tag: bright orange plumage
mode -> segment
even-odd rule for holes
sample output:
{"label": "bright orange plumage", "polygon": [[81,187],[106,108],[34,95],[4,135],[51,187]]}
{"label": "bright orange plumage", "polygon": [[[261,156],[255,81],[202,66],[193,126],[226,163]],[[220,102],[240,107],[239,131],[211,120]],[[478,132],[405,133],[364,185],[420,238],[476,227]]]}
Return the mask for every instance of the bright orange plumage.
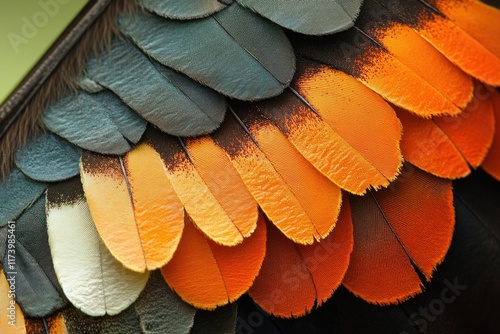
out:
{"label": "bright orange plumage", "polygon": [[[69,302],[91,316],[107,314],[91,330],[127,332],[172,326],[174,333],[195,332],[204,317],[214,317],[233,328],[237,309],[225,305],[239,302],[246,292],[261,309],[276,318],[304,317],[346,290],[373,305],[411,305],[431,282],[463,227],[463,217],[488,227],[492,218],[475,213],[476,204],[453,188],[452,181],[467,177],[480,167],[499,181],[500,107],[500,49],[498,41],[500,10],[477,0],[341,1],[320,4],[303,15],[318,22],[295,19],[304,4],[277,9],[263,1],[236,0],[226,5],[215,1],[192,2],[140,0],[134,10],[120,15],[116,28],[129,38],[113,43],[106,53],[93,56],[78,82],[78,92],[52,102],[43,115],[44,126],[52,132],[33,139],[16,153],[17,168],[0,183],[3,226],[10,220],[21,222],[16,239],[31,245],[32,235],[25,222],[35,220],[33,231],[48,228],[48,237],[35,243],[45,257],[42,264],[30,248],[22,255],[36,259],[18,268],[24,274],[18,301],[27,318],[19,317],[18,333],[35,323],[29,317],[55,315],[50,325],[56,333],[71,333],[86,320],[72,308],[59,310]],[[69,254],[77,254],[68,240],[78,241],[82,251],[71,265]],[[86,254],[100,260],[100,266],[84,267]],[[58,166],[48,177],[48,156]],[[86,287],[71,278],[92,277]],[[32,295],[24,288],[41,284]],[[67,234],[81,230],[82,240]],[[37,275],[45,275],[44,283],[35,283]],[[188,43],[193,52],[187,58],[185,47]],[[207,44],[205,33],[211,33],[212,44]],[[337,18],[333,30],[331,14]],[[8,288],[2,279],[2,291]]]}

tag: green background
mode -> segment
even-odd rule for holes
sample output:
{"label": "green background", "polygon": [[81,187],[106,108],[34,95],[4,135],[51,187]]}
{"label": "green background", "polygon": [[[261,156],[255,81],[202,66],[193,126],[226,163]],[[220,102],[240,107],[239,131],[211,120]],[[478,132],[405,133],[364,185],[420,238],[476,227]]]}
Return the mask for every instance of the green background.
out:
{"label": "green background", "polygon": [[88,0],[0,0],[0,105],[4,101],[34,66],[81,10],[88,2]]}

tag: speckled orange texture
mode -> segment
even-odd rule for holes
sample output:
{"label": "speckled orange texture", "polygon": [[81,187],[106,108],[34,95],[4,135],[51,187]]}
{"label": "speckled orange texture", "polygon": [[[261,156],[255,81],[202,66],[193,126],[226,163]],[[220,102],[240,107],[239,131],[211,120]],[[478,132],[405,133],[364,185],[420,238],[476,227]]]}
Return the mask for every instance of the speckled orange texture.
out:
{"label": "speckled orange texture", "polygon": [[112,254],[122,263],[130,269],[141,272],[146,270],[146,262],[136,224],[132,205],[126,182],[122,173],[119,159],[115,157],[105,157],[88,152],[82,155],[82,162],[81,173],[82,183],[86,198],[95,226],[104,242]]}
{"label": "speckled orange texture", "polygon": [[[211,239],[220,244],[228,246],[234,246],[244,241],[244,233],[248,235],[248,231],[253,229],[252,224],[255,224],[256,215],[252,215],[244,218],[225,209],[231,209],[228,206],[224,207],[217,197],[217,193],[212,192],[211,188],[202,177],[191,160],[188,154],[178,138],[159,133],[151,140],[151,144],[161,156],[165,167],[166,174],[182,204],[195,225],[200,229]],[[240,231],[238,224],[242,224],[243,231]]]}
{"label": "speckled orange texture", "polygon": [[[223,130],[230,134],[232,140],[225,142],[220,136],[228,137],[223,133],[215,133],[214,137],[219,145],[223,147],[231,162],[240,175],[246,186],[261,208],[275,225],[288,237],[297,243],[310,244],[316,239],[324,237],[335,224],[341,200],[340,189],[319,172],[290,144],[279,130],[268,122],[265,126],[257,124],[254,119],[243,119],[248,125],[251,135],[239,124],[234,116],[228,115]],[[322,215],[318,215],[318,210],[325,210]]]}
{"label": "speckled orange texture", "polygon": [[429,2],[447,16],[453,22],[459,27],[471,36],[478,41],[500,59],[500,40],[498,37],[500,30],[500,11],[477,0],[449,0],[445,1],[433,0],[429,0]]}
{"label": "speckled orange texture", "polygon": [[493,106],[491,96],[493,92],[492,88],[487,89],[484,85],[478,83],[475,88],[475,94],[474,98],[461,115],[456,118],[444,117],[438,117],[433,120],[449,137],[465,159],[474,169],[480,166],[489,150],[494,137],[495,127],[495,119]]}
{"label": "speckled orange texture", "polygon": [[380,54],[373,66],[365,68],[366,79],[361,79],[366,85],[394,104],[404,108],[422,117],[428,118],[439,115],[455,115],[460,114],[461,110],[429,83],[415,73],[402,63],[395,57],[389,54]]}
{"label": "speckled orange texture", "polygon": [[303,243],[311,243],[317,234],[309,218],[297,199],[287,185],[285,181],[281,178],[262,152],[255,146],[250,146],[245,151],[245,155],[237,156],[231,161],[240,174],[247,187],[257,201],[264,212],[273,219],[273,223],[285,233],[288,237],[296,242]]}
{"label": "speckled orange texture", "polygon": [[[68,334],[68,330],[66,326],[64,318],[62,313],[57,313],[44,319],[48,322],[47,323],[48,329],[50,334]],[[46,334],[45,328],[42,319],[38,318],[26,318],[25,325],[26,323],[26,334]],[[7,333],[8,334],[12,333],[9,330]]]}
{"label": "speckled orange texture", "polygon": [[195,139],[190,139],[186,140],[186,146],[190,157],[194,166],[207,186],[243,236],[247,237],[255,230],[258,214],[258,209],[257,204],[222,149],[208,136]]}
{"label": "speckled orange texture", "polygon": [[68,332],[62,313],[58,313],[48,318],[47,320],[49,328],[50,334],[67,334]]}
{"label": "speckled orange texture", "polygon": [[[338,141],[337,145],[331,148],[343,147],[337,153],[337,164],[333,167],[348,180],[354,193],[363,193],[366,188],[360,191],[367,182],[374,188],[388,185],[397,175],[402,160],[399,144],[401,136],[401,125],[393,110],[383,99],[368,88],[350,76],[326,66],[315,66],[305,71],[298,79],[295,85],[297,90],[310,104],[319,115],[343,142]],[[358,170],[359,174],[352,174],[352,170]],[[293,132],[294,136],[298,134],[298,130]],[[304,129],[299,132],[304,134]],[[332,140],[338,139],[333,136]],[[302,140],[298,138],[294,141]],[[371,174],[376,171],[376,175]]]}
{"label": "speckled orange texture", "polygon": [[403,135],[401,146],[405,159],[422,169],[440,177],[454,179],[466,176],[471,172],[469,165],[476,168],[480,165],[489,149],[493,139],[495,122],[492,103],[490,99],[491,89],[487,90],[485,86],[478,84],[475,89],[476,95],[462,114],[456,117],[437,117],[432,120],[422,119],[396,107],[398,116],[403,124]]}
{"label": "speckled orange texture", "polygon": [[250,295],[255,302],[267,312],[280,317],[302,316],[316,305],[320,305],[329,298],[335,289],[340,285],[348,265],[353,245],[353,235],[350,208],[347,198],[343,204],[337,225],[328,237],[311,245],[304,246],[293,243],[275,228],[270,225],[268,232],[267,254],[258,277],[249,291]]}
{"label": "speckled orange texture", "polygon": [[[296,121],[288,136],[289,141],[320,171],[324,173],[330,180],[346,191],[356,194],[363,194],[370,187],[377,188],[388,185],[388,178],[392,178],[396,174],[399,163],[397,159],[388,159],[386,161],[393,160],[392,175],[386,176],[380,171],[345,139],[323,120],[311,112],[302,119]],[[374,147],[374,151],[378,149]]]}
{"label": "speckled orange texture", "polygon": [[124,163],[133,200],[133,206],[137,229],[145,256],[148,270],[159,268],[171,259],[181,238],[184,224],[184,212],[183,207],[167,177],[159,155],[153,148],[146,144],[141,144],[128,153],[124,158]]}
{"label": "speckled orange texture", "polygon": [[[410,165],[405,165],[405,171],[390,188],[382,190],[374,194],[375,200],[371,195],[362,197],[351,197],[355,242],[350,264],[343,283],[353,293],[370,302],[380,304],[386,304],[404,301],[422,290],[421,281],[410,261],[410,257],[429,281],[436,266],[442,262],[451,242],[455,221],[451,181],[437,178]],[[377,204],[382,208],[383,215]]]}
{"label": "speckled orange texture", "polygon": [[[266,123],[257,129],[250,126],[250,131],[258,143],[260,148],[280,176],[286,184],[298,202],[299,207],[304,211],[314,228],[313,235],[317,241],[327,236],[334,227],[340,210],[341,200],[341,192],[339,187],[334,184],[326,177],[313,167],[293,146],[279,130],[270,123]],[[284,229],[292,230],[291,226]]]}
{"label": "speckled orange texture", "polygon": [[373,32],[378,41],[402,63],[437,90],[441,94],[452,103],[461,108],[465,107],[472,97],[473,90],[472,79],[460,69],[455,66],[443,55],[417,33],[408,26],[397,22],[391,24],[377,29]]}
{"label": "speckled orange texture", "polygon": [[[182,234],[183,224],[183,207],[173,191],[167,177],[160,157],[153,149],[143,144],[127,154],[124,159],[124,166],[129,179],[125,178],[119,158],[102,156],[90,153],[84,154],[82,158],[82,182],[91,214],[99,234],[110,251],[123,265],[132,270],[141,272],[158,268],[162,266],[170,260],[176,248]],[[144,164],[148,164],[148,168],[144,168]]]}
{"label": "speckled orange texture", "polygon": [[185,301],[199,308],[206,309],[213,309],[219,306],[224,305],[235,300],[248,290],[258,273],[265,255],[266,239],[266,227],[261,215],[255,232],[241,244],[233,247],[227,247],[219,245],[205,237],[187,218],[183,237],[176,253],[171,261],[161,269],[163,276],[171,288]]}
{"label": "speckled orange texture", "polygon": [[401,143],[401,149],[406,160],[414,164],[420,168],[440,177],[451,178],[459,178],[469,174],[470,170],[466,161],[457,148],[443,130],[434,123],[434,121],[421,118],[401,109],[397,109],[398,116],[403,125],[403,137]]}
{"label": "speckled orange texture", "polygon": [[436,15],[433,20],[428,20],[422,23],[417,30],[422,36],[432,44],[441,52],[453,63],[470,75],[490,85],[496,86],[500,86],[500,59],[477,40],[472,37],[453,23],[445,18]]}

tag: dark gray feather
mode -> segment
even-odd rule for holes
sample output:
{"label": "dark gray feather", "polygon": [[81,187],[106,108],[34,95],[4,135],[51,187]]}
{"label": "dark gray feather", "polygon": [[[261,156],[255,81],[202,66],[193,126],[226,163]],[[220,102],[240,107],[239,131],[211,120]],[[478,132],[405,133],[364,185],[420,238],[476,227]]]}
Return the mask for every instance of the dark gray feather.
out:
{"label": "dark gray feather", "polygon": [[25,314],[34,317],[41,317],[46,316],[65,306],[67,302],[59,285],[53,267],[47,235],[45,210],[45,196],[41,196],[35,203],[22,214],[16,222],[11,224],[15,228],[13,233],[15,237],[14,248],[8,249],[5,253],[3,266],[7,277],[14,278],[16,289],[16,299],[22,308]]}
{"label": "dark gray feather", "polygon": [[145,333],[156,334],[171,333],[188,334],[193,324],[194,318],[197,311],[195,308],[181,300],[169,287],[164,280],[159,271],[155,271],[151,275],[145,289],[141,294],[135,304],[135,310],[140,318],[142,328]]}
{"label": "dark gray feather", "polygon": [[[118,95],[123,101],[145,119],[155,125],[163,131],[173,135],[182,136],[194,136],[208,133],[216,129],[220,125],[219,119],[223,118],[225,108],[216,111],[218,117],[212,118],[197,104],[187,95],[158,72],[152,61],[130,43],[124,40],[114,40],[111,47],[111,51],[89,61],[86,69],[89,76],[100,84],[108,88]],[[192,85],[199,85],[193,82]]]}
{"label": "dark gray feather", "polygon": [[318,35],[330,34],[345,30],[353,26],[355,18],[359,12],[363,0],[325,0],[321,1],[313,0],[290,0],[286,1],[280,0],[237,0],[238,3],[258,13],[279,25],[286,28],[303,34]]}
{"label": "dark gray feather", "polygon": [[295,67],[294,53],[288,40],[280,27],[254,13],[243,8],[237,4],[233,4],[224,10],[208,18],[188,21],[175,21],[139,12],[131,16],[125,16],[119,19],[121,30],[133,39],[136,44],[146,53],[161,63],[185,74],[197,81],[231,97],[246,100],[253,100],[265,98],[281,93],[291,80]]}
{"label": "dark gray feather", "polygon": [[130,150],[131,146],[127,140],[133,141],[142,135],[146,125],[145,121],[133,112],[111,93],[106,91],[95,94],[89,94],[81,91],[65,97],[49,107],[44,113],[43,120],[48,129],[66,139],[72,143],[85,149],[104,154],[123,154]]}
{"label": "dark gray feather", "polygon": [[0,227],[5,226],[10,221],[16,220],[25,209],[35,202],[35,200],[46,190],[46,185],[42,183],[32,180],[17,169],[13,169],[9,175],[4,178],[0,184]]}

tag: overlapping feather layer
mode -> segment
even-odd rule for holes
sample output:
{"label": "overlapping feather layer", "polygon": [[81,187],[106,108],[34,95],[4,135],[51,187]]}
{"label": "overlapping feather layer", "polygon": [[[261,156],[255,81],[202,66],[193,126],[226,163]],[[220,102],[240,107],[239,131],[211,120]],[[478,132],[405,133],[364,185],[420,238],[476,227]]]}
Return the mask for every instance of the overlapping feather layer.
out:
{"label": "overlapping feather layer", "polygon": [[[494,121],[500,119],[500,95],[492,86],[500,86],[500,43],[492,37],[499,33],[500,11],[475,0],[441,1],[358,1],[301,2],[298,6],[282,1],[239,0],[233,3],[141,0],[145,10],[117,19],[125,38],[113,42],[108,52],[89,60],[79,91],[58,101],[44,112],[43,121],[50,132],[34,139],[16,154],[16,169],[0,184],[1,227],[15,221],[20,284],[17,299],[26,315],[46,317],[69,302],[89,316],[121,314],[96,325],[106,329],[119,319],[128,319],[119,331],[125,333],[144,326],[160,326],[159,318],[175,319],[175,311],[183,319],[175,331],[189,332],[199,311],[192,308],[211,310],[234,301],[247,292],[264,311],[283,317],[299,316],[324,303],[341,283],[362,299],[377,304],[398,303],[422,291],[422,280],[429,280],[450,246],[455,221],[450,180],[466,176],[479,165],[499,180],[500,136]],[[61,332],[76,329],[83,316],[70,310],[57,315]],[[234,309],[216,309],[229,319]],[[159,297],[157,309],[148,306],[153,296]],[[8,251],[2,261],[8,278]],[[10,232],[3,228],[2,243]]]}

